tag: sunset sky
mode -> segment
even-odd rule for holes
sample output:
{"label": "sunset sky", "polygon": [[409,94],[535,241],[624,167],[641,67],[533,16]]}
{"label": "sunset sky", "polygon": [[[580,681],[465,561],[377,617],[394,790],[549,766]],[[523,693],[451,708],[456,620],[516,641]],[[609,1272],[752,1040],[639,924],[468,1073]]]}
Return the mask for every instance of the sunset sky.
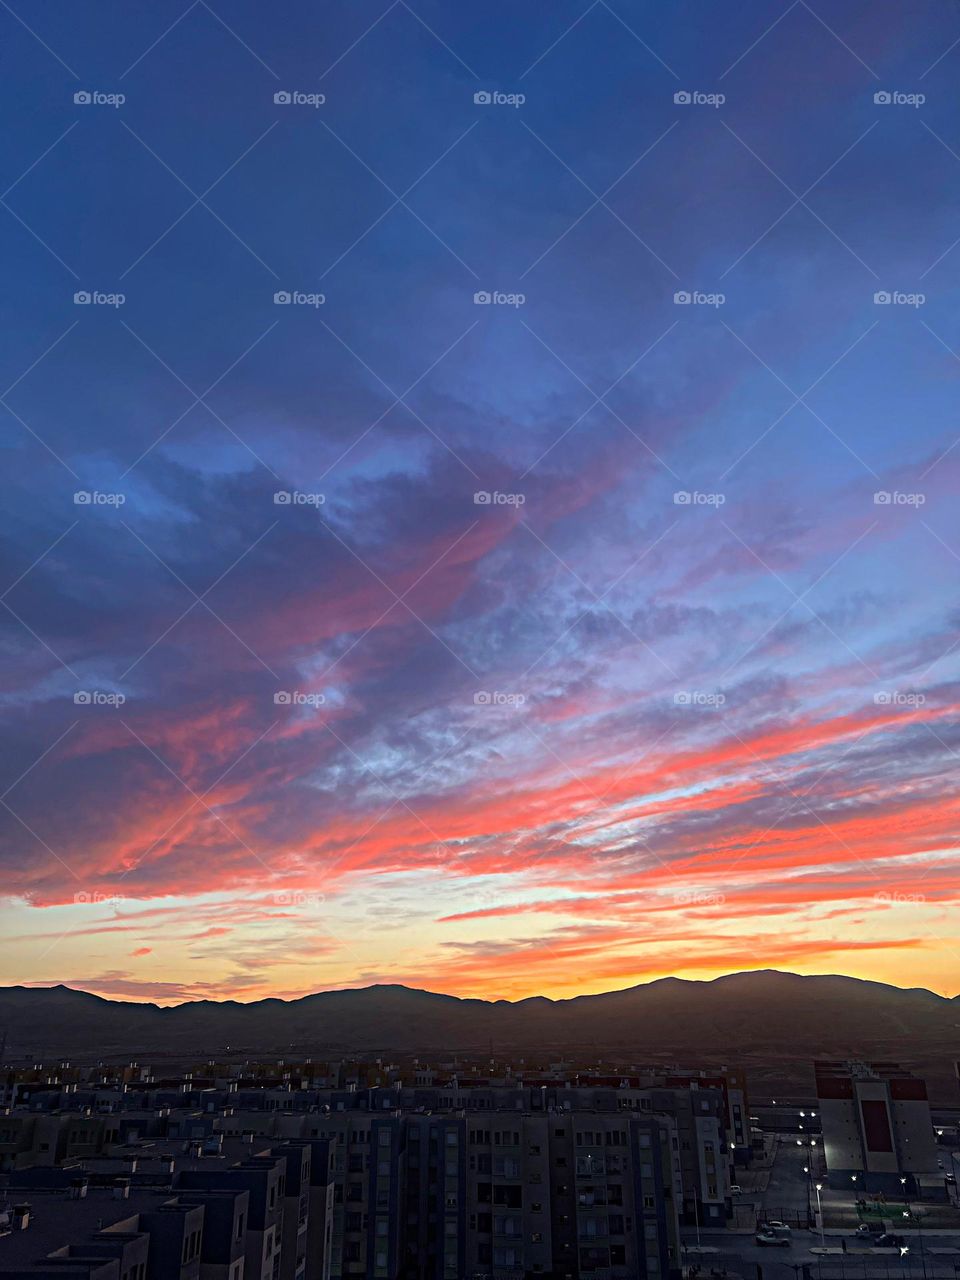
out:
{"label": "sunset sky", "polygon": [[257,998],[387,981],[485,997],[559,996],[758,967],[850,974],[956,994],[960,988],[960,396],[960,5],[954,0],[803,0],[553,1],[189,0],[14,0],[0,8],[3,287],[0,842],[0,984],[62,982],[123,999]]}

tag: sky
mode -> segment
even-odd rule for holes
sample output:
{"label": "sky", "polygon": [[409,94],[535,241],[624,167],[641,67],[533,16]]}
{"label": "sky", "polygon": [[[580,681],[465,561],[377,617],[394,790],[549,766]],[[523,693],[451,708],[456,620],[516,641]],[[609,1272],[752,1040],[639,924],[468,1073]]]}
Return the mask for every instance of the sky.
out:
{"label": "sky", "polygon": [[123,1000],[256,999],[386,981],[488,998],[573,994],[771,966],[959,991],[960,421],[960,5],[954,0],[743,0],[500,2],[140,0],[109,8],[88,0],[3,0],[0,12],[3,531],[0,547],[0,984],[68,984]]}

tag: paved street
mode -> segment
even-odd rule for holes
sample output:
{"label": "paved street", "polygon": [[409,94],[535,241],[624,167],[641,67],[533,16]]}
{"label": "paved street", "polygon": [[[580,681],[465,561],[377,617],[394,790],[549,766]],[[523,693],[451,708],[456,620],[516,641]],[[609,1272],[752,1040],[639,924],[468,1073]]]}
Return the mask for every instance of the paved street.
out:
{"label": "paved street", "polygon": [[[712,1269],[726,1269],[750,1280],[756,1280],[758,1263],[763,1267],[763,1280],[795,1280],[799,1267],[806,1263],[811,1265],[814,1280],[821,1268],[824,1276],[845,1276],[852,1280],[862,1277],[899,1277],[903,1275],[922,1277],[922,1265],[925,1260],[928,1276],[960,1274],[960,1238],[953,1236],[934,1236],[924,1240],[924,1259],[921,1258],[916,1237],[907,1237],[911,1251],[903,1265],[896,1250],[879,1253],[861,1252],[855,1242],[848,1240],[848,1254],[819,1254],[819,1237],[816,1231],[795,1230],[789,1247],[757,1246],[752,1235],[744,1233],[701,1233],[701,1247],[716,1252],[688,1253],[686,1263],[699,1261],[708,1278]],[[841,1237],[826,1235],[827,1249],[839,1249]],[[688,1234],[687,1245],[695,1247],[695,1241]]]}
{"label": "paved street", "polygon": [[[761,1198],[763,1216],[782,1219],[791,1223],[805,1219],[811,1209],[810,1198],[813,1202],[812,1209],[816,1207],[813,1186],[817,1179],[816,1174],[819,1164],[809,1165],[811,1155],[819,1163],[820,1148],[811,1149],[807,1146],[797,1146],[794,1138],[782,1137],[778,1145],[768,1185]],[[804,1173],[804,1166],[811,1167],[812,1177]]]}
{"label": "paved street", "polygon": [[[757,1218],[781,1218],[791,1223],[806,1221],[808,1181],[815,1208],[814,1175],[811,1180],[803,1171],[811,1153],[808,1147],[796,1147],[795,1140],[784,1136],[777,1147],[767,1187],[757,1195],[743,1194],[737,1213],[738,1230],[700,1233],[701,1254],[696,1252],[696,1231],[686,1228],[683,1233],[687,1249],[686,1264],[699,1263],[707,1280],[712,1270],[726,1270],[747,1280],[756,1280],[758,1263],[762,1268],[763,1280],[796,1280],[804,1263],[811,1266],[813,1280],[884,1280],[923,1280],[925,1270],[927,1279],[960,1280],[960,1236],[924,1231],[922,1254],[917,1233],[904,1233],[910,1252],[902,1262],[897,1250],[871,1253],[852,1238],[851,1232],[824,1235],[826,1249],[839,1251],[822,1254],[819,1232],[794,1225],[791,1243],[786,1247],[757,1246],[752,1230],[743,1229]],[[847,1244],[847,1253],[840,1252],[843,1239]]]}

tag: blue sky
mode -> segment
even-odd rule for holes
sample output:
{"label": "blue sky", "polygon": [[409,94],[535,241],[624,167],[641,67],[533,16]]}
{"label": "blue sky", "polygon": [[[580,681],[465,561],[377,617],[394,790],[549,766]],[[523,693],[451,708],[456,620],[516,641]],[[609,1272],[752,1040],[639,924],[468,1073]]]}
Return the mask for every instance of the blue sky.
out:
{"label": "blue sky", "polygon": [[5,494],[0,842],[9,982],[62,980],[121,997],[252,996],[387,979],[487,995],[596,990],[674,971],[700,977],[761,963],[895,979],[905,968],[939,990],[956,971],[957,527],[960,5],[888,3],[607,4],[197,3],[3,6],[3,435]]}

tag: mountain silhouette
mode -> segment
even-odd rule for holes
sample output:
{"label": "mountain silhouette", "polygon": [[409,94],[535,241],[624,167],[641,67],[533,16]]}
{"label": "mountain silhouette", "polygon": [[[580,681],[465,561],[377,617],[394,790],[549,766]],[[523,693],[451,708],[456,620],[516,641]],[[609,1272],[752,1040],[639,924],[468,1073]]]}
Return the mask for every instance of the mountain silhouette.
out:
{"label": "mountain silhouette", "polygon": [[171,1006],[110,1000],[65,986],[0,988],[0,1028],[6,1027],[8,1059],[68,1057],[78,1060],[145,1054],[201,1058],[217,1054],[343,1055],[352,1053],[487,1054],[492,1043],[496,1054],[558,1055],[562,1051],[593,1059],[709,1065],[729,1062],[754,1067],[771,1080],[812,1080],[811,1061],[819,1057],[893,1059],[929,1077],[936,1093],[946,1101],[957,1101],[952,1060],[960,1056],[960,998],[946,998],[922,988],[909,989],[838,975],[809,976],[766,970],[730,974],[707,982],[666,978],[616,991],[557,1000],[537,996],[516,1001],[463,998],[393,984],[324,991],[291,1000],[271,998],[249,1002],[200,1000]]}

